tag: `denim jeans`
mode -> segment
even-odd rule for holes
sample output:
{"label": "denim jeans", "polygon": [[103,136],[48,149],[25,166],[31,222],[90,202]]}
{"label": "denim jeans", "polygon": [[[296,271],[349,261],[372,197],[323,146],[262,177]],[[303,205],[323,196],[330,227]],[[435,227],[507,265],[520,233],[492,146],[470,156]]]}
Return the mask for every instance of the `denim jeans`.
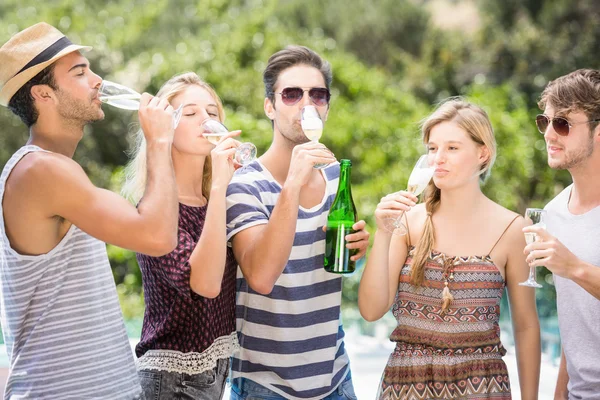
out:
{"label": "denim jeans", "polygon": [[199,374],[191,375],[166,371],[144,370],[138,371],[143,393],[143,399],[148,400],[173,400],[177,399],[202,400],[214,400],[221,399],[223,395],[229,367],[229,359],[219,359],[216,367],[212,369]]}
{"label": "denim jeans", "polygon": [[[235,400],[285,400],[286,398],[250,380],[243,378],[237,378],[233,380],[230,399]],[[350,370],[346,377],[332,393],[322,399],[323,400],[357,400],[354,390]]]}

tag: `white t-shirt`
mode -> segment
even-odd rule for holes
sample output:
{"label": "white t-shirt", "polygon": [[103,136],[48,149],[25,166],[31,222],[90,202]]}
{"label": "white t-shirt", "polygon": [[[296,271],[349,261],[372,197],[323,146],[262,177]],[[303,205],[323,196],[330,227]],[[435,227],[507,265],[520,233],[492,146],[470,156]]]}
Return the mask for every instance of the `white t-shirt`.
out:
{"label": "white t-shirt", "polygon": [[[569,399],[600,400],[600,301],[573,281],[554,275],[557,294],[558,318],[562,344],[567,363]],[[555,237],[580,259],[600,268],[600,206],[580,215],[574,215],[567,208],[573,184],[565,189],[544,208],[548,211],[547,226],[548,232]]]}

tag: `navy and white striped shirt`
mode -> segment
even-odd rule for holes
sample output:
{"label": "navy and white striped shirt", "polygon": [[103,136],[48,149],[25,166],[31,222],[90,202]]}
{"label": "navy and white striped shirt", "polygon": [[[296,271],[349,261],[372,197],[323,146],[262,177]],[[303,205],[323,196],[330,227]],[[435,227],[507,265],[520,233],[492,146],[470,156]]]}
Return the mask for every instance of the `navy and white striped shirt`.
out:
{"label": "navy and white striped shirt", "polygon": [[[233,378],[242,377],[253,381],[289,399],[320,399],[328,395],[342,382],[349,370],[349,361],[344,348],[340,311],[342,282],[340,276],[326,272],[323,268],[325,244],[325,234],[322,230],[337,190],[339,174],[339,163],[334,163],[322,171],[327,184],[324,197],[319,204],[309,209],[300,206],[293,246],[287,265],[269,295],[262,295],[249,288],[238,267],[237,327],[241,349],[232,362]],[[236,233],[253,226],[268,223],[271,213],[278,200],[282,187],[259,161],[255,161],[236,172],[227,190],[227,237],[229,241]]]}

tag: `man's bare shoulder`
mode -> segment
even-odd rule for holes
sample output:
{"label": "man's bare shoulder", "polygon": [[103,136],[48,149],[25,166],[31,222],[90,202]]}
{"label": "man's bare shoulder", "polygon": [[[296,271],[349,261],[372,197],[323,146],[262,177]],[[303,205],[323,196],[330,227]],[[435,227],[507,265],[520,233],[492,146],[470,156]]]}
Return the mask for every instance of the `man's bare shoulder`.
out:
{"label": "man's bare shoulder", "polygon": [[78,177],[82,174],[86,175],[80,165],[70,158],[60,154],[47,152],[38,151],[27,154],[21,159],[13,169],[6,184],[14,190],[22,191],[52,189],[66,180]]}

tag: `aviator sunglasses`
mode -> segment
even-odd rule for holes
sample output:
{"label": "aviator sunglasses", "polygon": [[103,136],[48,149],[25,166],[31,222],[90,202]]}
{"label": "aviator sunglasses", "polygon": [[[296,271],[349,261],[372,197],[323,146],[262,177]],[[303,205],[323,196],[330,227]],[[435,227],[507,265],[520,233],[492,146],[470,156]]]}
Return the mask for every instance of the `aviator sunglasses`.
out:
{"label": "aviator sunglasses", "polygon": [[566,118],[560,117],[549,118],[549,117],[543,114],[536,115],[536,124],[538,129],[541,134],[545,134],[546,130],[551,122],[554,130],[558,135],[562,136],[566,136],[570,133],[570,128],[575,125],[594,122],[600,122],[600,119],[586,121],[573,123],[569,122]]}
{"label": "aviator sunglasses", "polygon": [[297,103],[301,100],[304,95],[304,92],[308,92],[309,97],[313,103],[317,106],[324,106],[328,104],[331,96],[329,90],[326,88],[319,88],[303,89],[299,87],[287,87],[277,94],[281,95],[283,103],[289,106],[293,105]]}

